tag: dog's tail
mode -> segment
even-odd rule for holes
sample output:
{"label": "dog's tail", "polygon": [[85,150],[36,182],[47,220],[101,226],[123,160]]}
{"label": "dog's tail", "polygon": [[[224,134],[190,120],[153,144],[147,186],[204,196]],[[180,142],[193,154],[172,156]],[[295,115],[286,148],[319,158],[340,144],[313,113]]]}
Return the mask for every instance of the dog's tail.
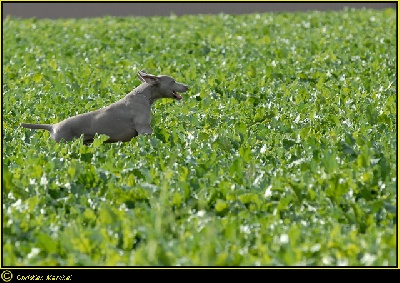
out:
{"label": "dog's tail", "polygon": [[53,131],[52,130],[53,125],[49,124],[34,124],[24,123],[19,124],[23,127],[33,129],[44,129],[49,131]]}

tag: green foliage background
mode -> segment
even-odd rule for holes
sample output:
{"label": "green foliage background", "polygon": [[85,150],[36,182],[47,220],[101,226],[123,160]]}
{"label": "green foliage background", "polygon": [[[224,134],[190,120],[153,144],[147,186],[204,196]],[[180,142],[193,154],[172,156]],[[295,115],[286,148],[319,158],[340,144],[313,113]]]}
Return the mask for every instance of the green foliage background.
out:
{"label": "green foliage background", "polygon": [[[281,13],[241,15],[203,15],[189,16],[42,20],[9,18],[3,21],[3,253],[4,265],[249,265],[396,265],[396,213],[396,85],[396,12],[392,10],[345,10],[336,12]],[[154,74],[167,74],[190,86],[182,102],[158,101],[153,110],[153,136],[140,136],[128,143],[101,144],[105,137],[98,137],[92,146],[83,146],[81,140],[57,145],[46,131],[32,131],[19,127],[20,122],[54,123],[74,115],[103,107],[118,100],[140,83],[135,74],[140,68]]]}

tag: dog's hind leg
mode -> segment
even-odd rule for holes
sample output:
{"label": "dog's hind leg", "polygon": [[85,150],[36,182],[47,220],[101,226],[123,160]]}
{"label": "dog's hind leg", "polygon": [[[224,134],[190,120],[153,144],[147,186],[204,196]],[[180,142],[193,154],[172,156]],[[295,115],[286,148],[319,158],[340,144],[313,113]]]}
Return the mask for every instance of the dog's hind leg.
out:
{"label": "dog's hind leg", "polygon": [[92,144],[94,140],[94,136],[92,135],[85,135],[84,133],[83,138],[83,144],[86,145]]}

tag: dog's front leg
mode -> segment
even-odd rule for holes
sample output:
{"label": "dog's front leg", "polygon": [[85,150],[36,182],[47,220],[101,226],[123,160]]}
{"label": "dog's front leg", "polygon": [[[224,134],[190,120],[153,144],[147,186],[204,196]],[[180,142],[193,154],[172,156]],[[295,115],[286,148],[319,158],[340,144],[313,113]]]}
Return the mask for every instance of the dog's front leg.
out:
{"label": "dog's front leg", "polygon": [[144,134],[146,134],[151,135],[153,132],[153,130],[150,125],[151,121],[151,119],[150,108],[149,111],[145,111],[141,113],[139,114],[141,115],[136,116],[134,120],[134,127],[139,135]]}
{"label": "dog's front leg", "polygon": [[146,134],[151,135],[153,132],[153,130],[149,124],[136,124],[136,131],[137,131],[139,135],[144,134]]}

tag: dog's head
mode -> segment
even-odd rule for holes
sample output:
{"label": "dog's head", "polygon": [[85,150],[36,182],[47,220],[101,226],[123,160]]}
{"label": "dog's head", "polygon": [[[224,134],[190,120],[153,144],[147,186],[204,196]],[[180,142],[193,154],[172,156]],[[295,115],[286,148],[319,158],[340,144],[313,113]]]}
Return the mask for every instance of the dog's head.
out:
{"label": "dog's head", "polygon": [[143,70],[138,72],[138,77],[141,81],[157,88],[157,89],[154,93],[154,98],[170,98],[178,100],[182,100],[182,96],[177,93],[183,93],[188,90],[188,86],[177,82],[171,77],[163,75],[157,76],[152,75],[147,73]]}

